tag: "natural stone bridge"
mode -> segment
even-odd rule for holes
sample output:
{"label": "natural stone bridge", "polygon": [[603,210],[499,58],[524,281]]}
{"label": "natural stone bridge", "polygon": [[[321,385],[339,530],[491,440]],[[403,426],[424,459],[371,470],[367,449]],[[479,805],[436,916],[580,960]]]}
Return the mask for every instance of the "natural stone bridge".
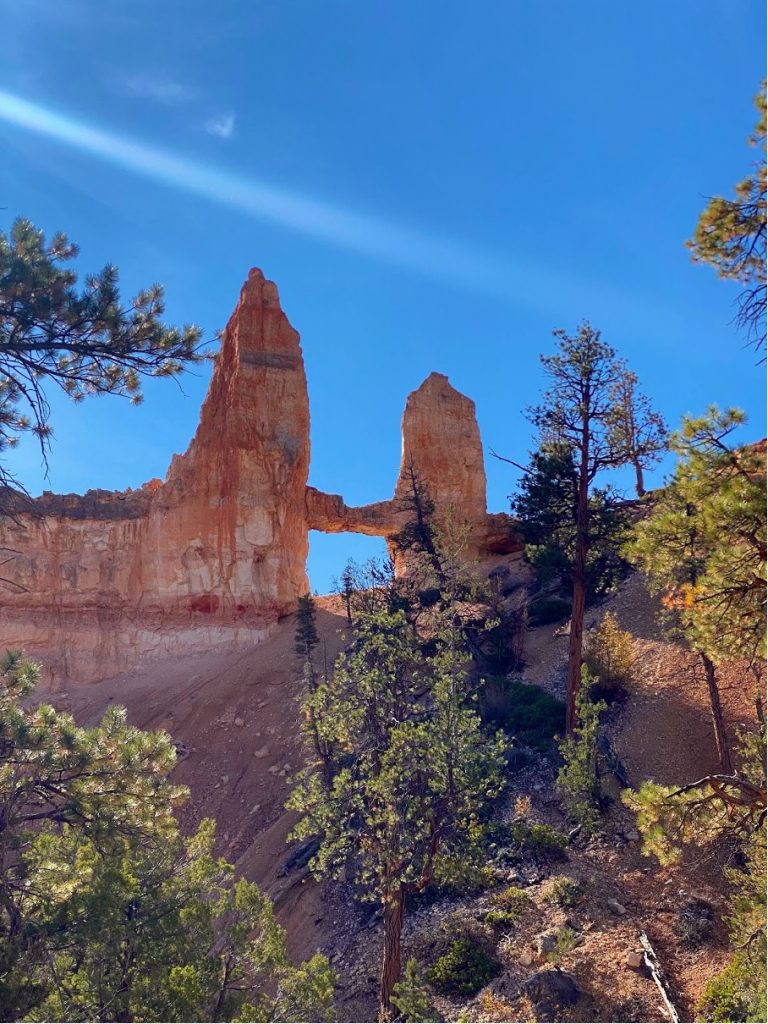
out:
{"label": "natural stone bridge", "polygon": [[332,532],[350,531],[389,538],[404,525],[403,501],[411,467],[426,486],[439,512],[448,510],[468,528],[467,555],[473,559],[520,550],[512,518],[503,514],[487,515],[483,453],[473,402],[452,388],[445,376],[433,373],[408,398],[403,418],[401,468],[392,499],[361,507],[348,507],[341,498],[307,486],[310,453],[308,392],[299,337],[281,309],[276,286],[254,268],[249,275],[224,335],[196,434],[184,456],[174,455],[165,481],[152,480],[139,489],[122,492],[90,491],[83,496],[46,494],[32,502],[14,495],[17,514],[0,522],[0,543],[5,560],[0,596],[0,648],[21,648],[44,663],[53,678],[88,680],[110,676],[149,658],[256,643],[309,587],[305,569],[310,529]]}

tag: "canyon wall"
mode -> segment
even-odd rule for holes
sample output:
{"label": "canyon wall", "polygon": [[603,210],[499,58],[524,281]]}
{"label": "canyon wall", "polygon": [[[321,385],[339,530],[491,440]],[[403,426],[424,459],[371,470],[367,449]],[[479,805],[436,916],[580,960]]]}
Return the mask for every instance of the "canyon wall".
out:
{"label": "canyon wall", "polygon": [[445,376],[433,373],[408,399],[403,419],[402,463],[393,498],[367,506],[349,508],[342,499],[307,486],[310,449],[307,386],[299,337],[280,307],[277,288],[252,269],[224,334],[195,437],[184,455],[174,456],[165,481],[153,480],[134,492],[89,491],[83,496],[46,494],[32,502],[15,495],[16,514],[0,522],[0,547],[4,564],[0,586],[0,648],[21,648],[42,662],[53,681],[87,681],[115,674],[151,658],[257,643],[308,588],[305,568],[309,529],[358,532],[390,538],[408,519],[408,493],[415,477],[425,485],[439,512],[466,525],[468,558],[479,559],[520,548],[510,516],[487,516],[482,447],[473,402],[452,388]]}

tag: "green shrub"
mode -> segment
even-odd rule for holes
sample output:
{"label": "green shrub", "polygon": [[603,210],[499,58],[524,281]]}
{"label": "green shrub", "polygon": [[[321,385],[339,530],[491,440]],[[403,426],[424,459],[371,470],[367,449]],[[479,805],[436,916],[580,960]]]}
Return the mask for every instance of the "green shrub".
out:
{"label": "green shrub", "polygon": [[543,890],[543,897],[550,903],[562,908],[570,908],[576,906],[583,894],[582,885],[576,880],[564,875],[560,875],[549,880]]}
{"label": "green shrub", "polygon": [[440,1019],[431,1003],[423,971],[414,958],[409,958],[406,964],[401,981],[395,984],[392,996],[392,1001],[398,1011],[401,1018],[411,1024],[429,1024],[429,1022],[436,1022]]}
{"label": "green shrub", "polygon": [[633,635],[629,632],[620,630],[616,616],[611,612],[607,612],[598,628],[588,638],[584,656],[584,660],[590,675],[596,679],[602,695],[626,687],[631,681],[635,660]]}
{"label": "green shrub", "polygon": [[493,927],[509,927],[515,925],[532,901],[523,890],[515,886],[509,886],[501,892],[493,895],[492,899],[493,907],[484,916],[484,922]]}
{"label": "green shrub", "polygon": [[529,824],[525,822],[515,822],[510,826],[509,835],[509,845],[518,852],[530,854],[536,860],[552,859],[557,860],[565,859],[565,854],[568,844],[568,838],[548,824]]}
{"label": "green shrub", "polygon": [[544,750],[551,747],[555,736],[563,731],[565,720],[565,705],[538,686],[502,677],[491,677],[485,683],[480,693],[479,710],[484,722],[503,728],[521,743],[539,750]]}
{"label": "green shrub", "polygon": [[571,615],[571,601],[557,597],[541,597],[530,603],[528,607],[528,626],[535,627],[564,621]]}
{"label": "green shrub", "polygon": [[509,886],[502,891],[494,895],[493,900],[494,904],[509,911],[514,912],[519,916],[531,905],[531,900],[524,890],[516,886]]}
{"label": "green shrub", "polygon": [[581,826],[586,835],[597,830],[600,818],[600,789],[597,767],[599,728],[599,715],[606,705],[602,702],[593,705],[588,696],[589,688],[594,679],[590,676],[586,666],[582,665],[581,687],[576,701],[577,725],[574,734],[563,741],[559,747],[564,763],[557,776],[557,787],[561,794],[564,808]]}
{"label": "green shrub", "polygon": [[558,930],[555,948],[547,955],[547,960],[554,964],[558,964],[562,958],[577,947],[581,942],[581,938],[575,930],[567,926]]}
{"label": "green shrub", "polygon": [[481,946],[469,939],[463,938],[454,941],[447,952],[436,960],[427,973],[428,981],[440,992],[447,995],[473,996],[500,972],[501,966],[498,961],[488,955]]}
{"label": "green shrub", "polygon": [[437,857],[435,864],[435,870],[432,883],[429,888],[436,895],[446,896],[451,895],[471,895],[485,892],[496,880],[493,868],[485,862],[485,851],[479,847],[468,851],[462,856],[462,850],[452,857]]}
{"label": "green shrub", "polygon": [[699,1008],[705,1020],[727,1022],[764,1022],[768,1017],[766,1013],[766,983],[764,963],[739,952],[723,971],[709,981],[700,1000]]}
{"label": "green shrub", "polygon": [[517,922],[518,916],[512,912],[498,908],[494,908],[489,910],[484,914],[483,919],[484,923],[493,928],[504,928],[511,927]]}

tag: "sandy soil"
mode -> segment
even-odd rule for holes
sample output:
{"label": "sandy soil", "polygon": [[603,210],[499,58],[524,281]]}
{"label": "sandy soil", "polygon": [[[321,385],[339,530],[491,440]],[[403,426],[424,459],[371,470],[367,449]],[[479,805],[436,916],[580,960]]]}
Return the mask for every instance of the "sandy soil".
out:
{"label": "sandy soil", "polygon": [[[180,757],[173,778],[190,788],[190,798],[182,811],[183,825],[191,830],[202,817],[211,816],[218,821],[219,851],[271,894],[280,920],[287,930],[293,955],[306,957],[325,944],[328,926],[321,928],[323,890],[303,872],[279,876],[290,850],[285,841],[294,820],[284,809],[291,774],[300,767],[302,755],[298,723],[298,676],[294,646],[294,620],[289,617],[270,640],[250,650],[161,661],[136,674],[120,676],[50,695],[56,707],[70,709],[79,723],[95,722],[110,703],[126,705],[130,721],[145,729],[166,729],[180,748]],[[329,665],[343,646],[345,618],[322,608],[318,613],[318,630]]]}

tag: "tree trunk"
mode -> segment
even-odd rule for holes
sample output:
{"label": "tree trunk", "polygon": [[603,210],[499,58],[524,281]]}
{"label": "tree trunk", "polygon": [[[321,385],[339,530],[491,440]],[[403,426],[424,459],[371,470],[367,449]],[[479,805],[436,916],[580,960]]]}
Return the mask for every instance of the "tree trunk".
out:
{"label": "tree trunk", "polygon": [[380,1020],[387,1021],[392,1018],[392,1007],[391,998],[394,986],[401,979],[401,935],[404,912],[405,892],[401,887],[387,896],[384,907],[384,948],[380,988]]}
{"label": "tree trunk", "polygon": [[571,735],[577,724],[576,717],[576,703],[581,684],[581,671],[583,640],[583,634],[586,600],[586,586],[584,576],[574,573],[574,581],[569,643],[567,692],[566,697],[566,735]]}
{"label": "tree trunk", "polygon": [[636,491],[638,498],[642,498],[646,492],[644,485],[644,478],[643,469],[639,461],[640,460],[633,460],[636,476]]}
{"label": "tree trunk", "polygon": [[[573,594],[569,640],[566,704],[566,735],[572,735],[576,725],[576,703],[581,683],[581,669],[587,581],[586,567],[589,538],[589,422],[585,411],[582,433],[576,514],[576,539],[573,572]],[[583,408],[589,409],[588,395]]]}
{"label": "tree trunk", "polygon": [[722,708],[717,683],[715,665],[705,653],[699,653],[704,666],[708,689],[716,743],[720,766],[723,772],[729,773],[733,771],[728,740],[724,724]]}

